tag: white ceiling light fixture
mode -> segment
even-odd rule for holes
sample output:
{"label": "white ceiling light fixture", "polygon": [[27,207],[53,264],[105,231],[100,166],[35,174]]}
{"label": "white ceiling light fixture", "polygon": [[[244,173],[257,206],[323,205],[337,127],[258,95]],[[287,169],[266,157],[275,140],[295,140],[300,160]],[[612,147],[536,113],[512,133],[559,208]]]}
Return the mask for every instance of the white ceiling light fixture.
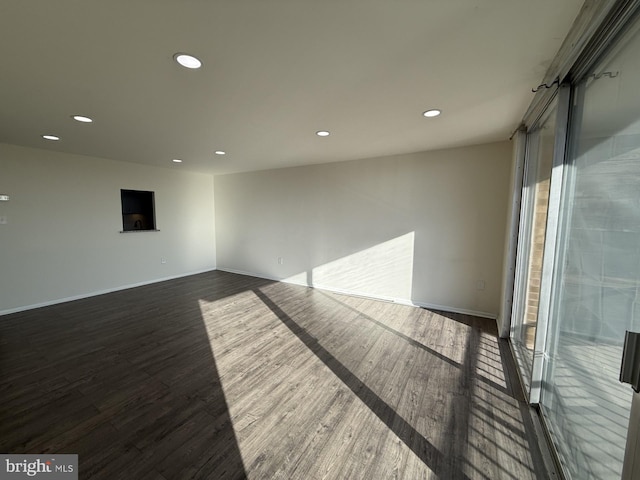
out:
{"label": "white ceiling light fixture", "polygon": [[81,123],[92,123],[93,121],[94,120],[89,117],[81,115],[73,115],[72,118],[77,121]]}
{"label": "white ceiling light fixture", "polygon": [[184,161],[180,159],[173,159],[172,161],[175,163],[181,163]]}
{"label": "white ceiling light fixture", "polygon": [[423,116],[429,118],[437,117],[438,116],[442,113],[441,110],[437,109],[431,109],[424,112],[423,111]]}
{"label": "white ceiling light fixture", "polygon": [[322,137],[326,137],[330,135],[330,133],[329,131],[325,131],[321,130],[316,132],[316,135]]}
{"label": "white ceiling light fixture", "polygon": [[177,63],[186,68],[193,69],[197,69],[202,66],[202,62],[197,58],[191,55],[184,53],[176,53],[173,57]]}
{"label": "white ceiling light fixture", "polygon": [[221,155],[219,156],[226,155],[226,152],[221,150],[218,150],[214,152],[217,155]]}
{"label": "white ceiling light fixture", "polygon": [[56,136],[57,135],[46,134],[41,136],[43,137],[41,138],[52,141],[56,141],[60,140],[60,137]]}

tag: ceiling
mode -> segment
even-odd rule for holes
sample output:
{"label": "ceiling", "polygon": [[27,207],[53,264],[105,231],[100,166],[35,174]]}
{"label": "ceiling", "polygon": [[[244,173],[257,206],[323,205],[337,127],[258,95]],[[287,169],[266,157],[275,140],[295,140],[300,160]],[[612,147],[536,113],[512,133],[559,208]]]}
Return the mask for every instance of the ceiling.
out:
{"label": "ceiling", "polygon": [[[506,140],[518,125],[533,96],[530,89],[538,85],[582,5],[581,0],[295,0],[1,0],[0,11],[0,142],[216,174],[366,158]],[[204,62],[199,70],[183,69],[172,59],[176,52],[188,52]],[[70,117],[76,113],[94,118],[91,124],[80,124]],[[442,109],[442,115],[428,120],[421,113],[431,108]],[[44,141],[42,134],[58,134],[60,141]],[[328,137],[317,137],[318,129],[332,132]],[[225,156],[214,155],[215,149],[227,151]]]}

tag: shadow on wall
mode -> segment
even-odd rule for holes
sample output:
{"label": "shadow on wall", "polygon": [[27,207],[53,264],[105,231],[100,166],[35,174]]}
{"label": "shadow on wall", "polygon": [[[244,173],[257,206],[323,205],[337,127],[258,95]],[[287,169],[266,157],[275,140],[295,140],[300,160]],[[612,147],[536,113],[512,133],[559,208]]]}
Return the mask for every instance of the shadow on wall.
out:
{"label": "shadow on wall", "polygon": [[414,254],[414,231],[355,253],[324,264],[307,271],[285,278],[284,281],[297,284],[348,292],[354,294],[371,296],[379,298],[396,299],[408,299],[412,298]]}
{"label": "shadow on wall", "polygon": [[218,176],[215,180],[218,268],[332,290],[485,314],[495,315],[498,305],[507,199],[510,152],[508,143],[330,164]]}
{"label": "shadow on wall", "polygon": [[[451,245],[444,254],[448,257],[423,267],[434,273],[445,269],[450,270],[442,275],[448,279],[437,282],[435,276],[426,274],[416,260],[416,232],[410,232],[354,253],[320,265],[309,270],[283,278],[285,282],[339,292],[408,304],[445,309],[461,309],[467,313],[473,313],[483,316],[492,317],[493,312],[476,311],[458,306],[458,297],[462,297],[463,301],[483,292],[476,292],[476,282],[469,279],[452,293],[447,282],[454,276],[465,278],[473,267],[472,254],[455,253],[455,251],[464,252],[462,245]],[[432,295],[443,296],[449,301],[443,305],[424,304],[425,289]],[[419,282],[414,281],[416,277],[421,278]]]}

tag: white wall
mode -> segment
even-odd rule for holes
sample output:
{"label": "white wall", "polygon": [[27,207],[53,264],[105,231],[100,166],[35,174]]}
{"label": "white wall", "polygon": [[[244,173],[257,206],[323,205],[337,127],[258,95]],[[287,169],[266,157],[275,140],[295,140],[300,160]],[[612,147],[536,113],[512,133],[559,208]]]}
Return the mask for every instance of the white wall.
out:
{"label": "white wall", "polygon": [[[511,155],[510,143],[501,143],[373,159],[219,176],[215,177],[217,254],[218,268],[331,289],[495,317],[499,308]],[[484,290],[478,290],[478,282],[484,282]]]}
{"label": "white wall", "polygon": [[[182,172],[175,168],[161,168],[0,144],[0,194],[10,195],[10,202],[0,202],[0,217],[5,216],[9,223],[0,225],[0,313],[6,313],[27,307],[187,274],[215,268],[215,240],[213,176]],[[155,192],[157,232],[119,233],[122,229],[120,189],[150,190]],[[167,264],[161,264],[161,257],[167,258]]]}

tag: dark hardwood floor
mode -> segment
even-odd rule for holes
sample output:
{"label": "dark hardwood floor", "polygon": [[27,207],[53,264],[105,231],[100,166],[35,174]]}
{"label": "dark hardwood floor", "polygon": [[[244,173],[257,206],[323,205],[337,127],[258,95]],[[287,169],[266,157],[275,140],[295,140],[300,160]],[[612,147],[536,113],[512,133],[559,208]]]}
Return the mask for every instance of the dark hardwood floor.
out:
{"label": "dark hardwood floor", "polygon": [[494,321],[370,300],[217,271],[0,317],[0,453],[78,453],[81,479],[386,479],[546,479],[526,404],[522,401],[507,343],[498,339]]}

